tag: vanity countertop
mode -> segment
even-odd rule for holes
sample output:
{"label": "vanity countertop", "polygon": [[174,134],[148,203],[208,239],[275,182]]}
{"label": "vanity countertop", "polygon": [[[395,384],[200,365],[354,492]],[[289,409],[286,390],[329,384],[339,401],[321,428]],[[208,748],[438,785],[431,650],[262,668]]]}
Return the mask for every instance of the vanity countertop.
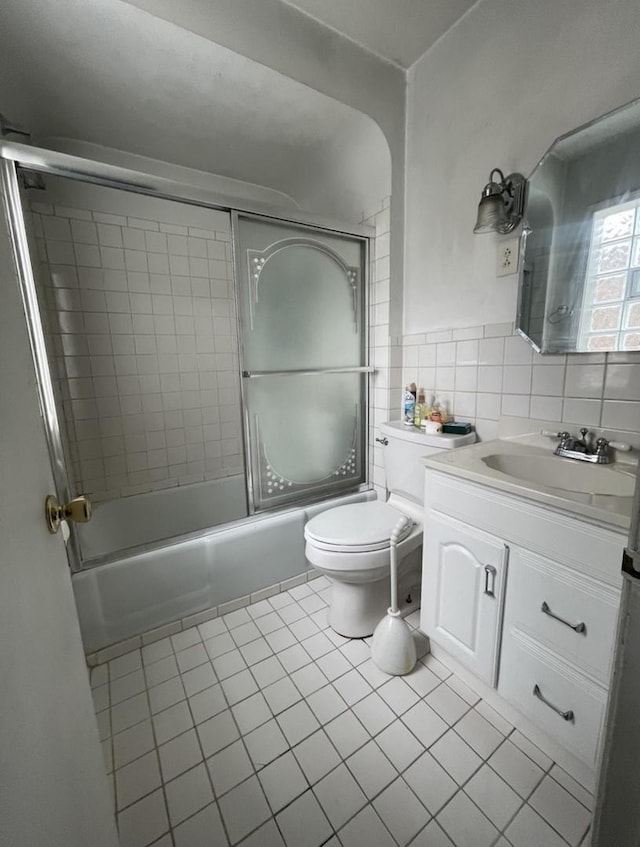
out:
{"label": "vanity countertop", "polygon": [[511,438],[502,438],[424,457],[422,461],[427,468],[452,475],[574,514],[576,516],[625,530],[629,528],[633,498],[636,465],[635,461],[617,461],[603,466],[555,456],[548,440],[535,435],[525,435]]}

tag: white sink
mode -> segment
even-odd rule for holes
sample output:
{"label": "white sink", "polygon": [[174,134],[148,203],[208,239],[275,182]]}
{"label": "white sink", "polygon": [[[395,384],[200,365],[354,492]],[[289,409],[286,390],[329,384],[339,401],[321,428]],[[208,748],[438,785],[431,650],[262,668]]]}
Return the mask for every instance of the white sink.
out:
{"label": "white sink", "polygon": [[505,452],[486,455],[480,459],[487,467],[513,478],[531,483],[564,491],[601,496],[629,497],[633,495],[635,479],[633,473],[628,470],[622,470],[614,465],[599,465],[555,456],[525,455]]}

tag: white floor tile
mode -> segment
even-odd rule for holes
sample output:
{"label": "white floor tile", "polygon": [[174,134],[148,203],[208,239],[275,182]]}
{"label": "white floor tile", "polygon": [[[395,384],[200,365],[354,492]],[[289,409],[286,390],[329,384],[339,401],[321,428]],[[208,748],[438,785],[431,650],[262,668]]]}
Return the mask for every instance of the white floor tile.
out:
{"label": "white floor tile", "polygon": [[108,665],[104,664],[92,668],[90,672],[90,682],[91,688],[95,688],[99,686],[107,684],[109,680],[108,673]]}
{"label": "white floor tile", "polygon": [[202,640],[197,627],[192,627],[170,637],[173,648],[176,653],[184,650],[201,642]]}
{"label": "white floor tile", "polygon": [[226,626],[230,630],[244,624],[251,622],[251,619],[246,608],[242,608],[224,615],[222,619]]}
{"label": "white floor tile", "polygon": [[118,822],[120,841],[120,847],[145,847],[155,841],[170,829],[164,797],[162,790],[158,790],[118,814]]}
{"label": "white floor tile", "polygon": [[459,785],[463,785],[482,764],[481,758],[452,729],[429,748],[432,754]]}
{"label": "white floor tile", "polygon": [[119,677],[111,681],[110,686],[110,700],[112,706],[146,690],[146,684],[144,674],[141,668],[129,674]]}
{"label": "white floor tile", "polygon": [[91,693],[93,699],[94,711],[97,713],[108,708],[110,704],[109,691],[109,684],[103,684],[92,689]]}
{"label": "white floor tile", "polygon": [[295,600],[299,600],[303,597],[309,596],[313,593],[311,588],[307,582],[290,589],[289,593]]}
{"label": "white floor tile", "polygon": [[547,776],[542,781],[529,800],[530,805],[573,847],[578,847],[588,828],[591,818],[590,812],[583,806],[567,791],[554,780]]}
{"label": "white floor tile", "polygon": [[504,740],[504,736],[475,710],[472,709],[458,721],[454,729],[475,751],[481,758],[486,759],[491,755]]}
{"label": "white floor tile", "polygon": [[309,615],[319,611],[324,608],[326,604],[320,595],[316,594],[305,598],[303,598],[298,601],[300,605],[305,611]]}
{"label": "white floor tile", "polygon": [[275,814],[287,805],[298,796],[308,789],[308,784],[302,771],[292,752],[288,752],[277,759],[262,769],[258,775],[261,784],[272,811]]}
{"label": "white floor tile", "polygon": [[353,639],[339,648],[341,653],[350,661],[353,666],[357,666],[370,659],[371,654],[369,646],[362,639]]}
{"label": "white floor tile", "polygon": [[228,632],[224,632],[209,639],[205,642],[205,648],[209,656],[212,660],[217,657],[236,649],[236,645],[230,634]]}
{"label": "white floor tile", "polygon": [[287,741],[277,725],[275,719],[271,719],[266,723],[251,732],[243,735],[244,741],[251,759],[256,770],[270,763],[289,748]]}
{"label": "white floor tile", "polygon": [[108,709],[96,714],[96,723],[98,728],[98,732],[100,740],[103,741],[111,735],[111,717],[110,710]]}
{"label": "white floor tile", "polygon": [[235,722],[230,711],[225,711],[208,720],[197,726],[197,731],[201,744],[204,756],[208,757],[218,752],[239,738],[239,733]]}
{"label": "white floor tile", "polygon": [[318,632],[318,633],[302,641],[302,645],[307,653],[315,660],[325,655],[334,650],[334,646],[328,637],[322,632]]}
{"label": "white floor tile", "polygon": [[291,646],[297,644],[295,637],[288,628],[284,627],[264,636],[268,643],[275,653],[279,653]]}
{"label": "white floor tile", "polygon": [[505,832],[505,836],[514,847],[528,847],[532,845],[548,847],[566,847],[566,843],[529,805],[524,805]]}
{"label": "white floor tile", "polygon": [[394,677],[379,688],[378,693],[387,704],[394,711],[396,715],[401,715],[418,702],[420,698],[413,688],[401,677]]}
{"label": "white floor tile", "polygon": [[189,697],[189,706],[193,715],[194,722],[198,724],[223,711],[227,708],[227,703],[220,685],[216,684]]}
{"label": "white floor tile", "polygon": [[272,712],[275,716],[279,714],[301,699],[301,695],[288,677],[286,677],[270,685],[263,689],[263,693]]}
{"label": "white floor tile", "polygon": [[522,804],[522,798],[517,794],[488,766],[484,765],[469,781],[465,786],[465,791],[476,804],[499,830],[503,830],[516,813]]}
{"label": "white floor tile", "polygon": [[254,678],[261,689],[286,676],[286,672],[276,656],[271,656],[251,666],[251,671]]}
{"label": "white floor tile", "polygon": [[150,664],[145,665],[144,671],[147,683],[147,687],[152,687],[179,675],[179,671],[176,659],[173,654]]}
{"label": "white floor tile", "polygon": [[280,662],[288,673],[292,673],[310,662],[311,658],[300,644],[295,644],[279,652],[278,657]]}
{"label": "white floor tile", "polygon": [[410,847],[456,847],[453,843],[435,820],[432,820],[416,837],[411,843]]}
{"label": "white floor tile", "polygon": [[169,815],[172,826],[176,825],[204,807],[210,804],[213,799],[213,795],[205,766],[201,764],[169,782],[165,786],[165,790]]}
{"label": "white floor tile", "polygon": [[400,847],[407,846],[417,833],[422,830],[431,817],[429,813],[409,788],[402,778],[398,779],[373,801],[373,806]]}
{"label": "white floor tile", "polygon": [[306,618],[306,613],[298,603],[291,598],[291,603],[285,607],[278,609],[278,613],[283,622],[290,626],[293,622]]}
{"label": "white floor tile", "polygon": [[182,674],[182,680],[187,696],[188,697],[210,687],[216,683],[217,679],[211,664],[207,660],[207,664],[196,667]]}
{"label": "white floor tile", "polygon": [[339,832],[340,841],[343,847],[364,847],[368,845],[379,847],[395,847],[395,842],[374,810],[370,805],[360,812],[345,826]]}
{"label": "white floor tile", "polygon": [[180,677],[176,677],[148,689],[149,700],[152,714],[155,714],[185,699],[185,695],[183,686]]}
{"label": "white floor tile", "polygon": [[488,764],[521,796],[526,799],[533,791],[543,777],[543,771],[507,739],[488,760]]}
{"label": "white floor tile", "polygon": [[291,631],[299,642],[300,642],[320,632],[319,628],[317,626],[309,617],[305,616],[305,617],[293,622],[288,625]]}
{"label": "white floor tile", "polygon": [[235,844],[270,818],[270,811],[260,785],[256,777],[254,776],[235,788],[219,800],[219,805],[223,820],[226,826],[231,844]]}
{"label": "white floor tile", "polygon": [[247,665],[242,654],[239,650],[235,649],[216,657],[212,659],[211,663],[218,680],[223,680],[240,672],[246,669]]}
{"label": "white floor tile", "polygon": [[334,679],[333,685],[348,705],[352,706],[357,702],[372,692],[372,688],[360,673],[355,669],[352,670],[335,680]]}
{"label": "white floor tile", "polygon": [[477,712],[496,728],[502,735],[507,736],[512,732],[513,726],[487,703],[482,700],[474,707]]}
{"label": "white floor tile", "polygon": [[269,820],[252,834],[242,841],[241,847],[286,847],[285,843],[273,819]]}
{"label": "white floor tile", "polygon": [[209,662],[209,656],[203,644],[198,643],[176,653],[176,659],[180,672],[183,673],[205,663]]}
{"label": "white floor tile", "polygon": [[460,697],[469,705],[473,706],[477,704],[481,698],[475,691],[454,675],[447,678],[447,685]]}
{"label": "white floor tile", "polygon": [[221,683],[226,699],[231,707],[235,704],[257,692],[258,688],[249,670],[245,670],[238,673],[233,676],[221,681]]}
{"label": "white floor tile", "polygon": [[[499,834],[497,829],[492,824],[463,792],[458,792],[437,816],[437,821],[442,827],[457,847],[489,847],[493,845]],[[536,847],[551,847],[543,842],[539,842]]]}
{"label": "white floor tile", "polygon": [[555,763],[550,771],[550,775],[589,810],[593,810],[593,795],[577,782],[568,774]]}
{"label": "white floor tile", "polygon": [[247,665],[252,666],[273,655],[273,652],[265,638],[259,638],[244,645],[239,649]]}
{"label": "white floor tile", "polygon": [[519,731],[516,730],[509,736],[509,740],[516,746],[541,768],[545,771],[549,770],[553,763],[550,758]]}
{"label": "white floor tile", "polygon": [[400,720],[396,720],[376,737],[376,742],[398,771],[402,772],[423,753],[424,747],[406,727]]}
{"label": "white floor tile", "polygon": [[203,641],[207,641],[209,639],[226,632],[227,628],[222,618],[214,618],[199,625],[198,628],[200,635]]}
{"label": "white floor tile", "polygon": [[346,760],[346,764],[366,796],[371,800],[399,776],[395,768],[386,757],[376,743],[372,740]]}
{"label": "white floor tile", "polygon": [[446,680],[452,673],[451,671],[444,663],[437,659],[429,653],[420,659],[421,663],[428,668],[437,676],[442,680]]}
{"label": "white floor tile", "polygon": [[274,610],[266,598],[256,603],[249,605],[246,610],[251,618],[255,620],[255,619],[271,613]]}
{"label": "white floor tile", "polygon": [[332,826],[337,830],[342,826],[367,804],[367,798],[345,765],[342,764],[328,775],[318,782],[314,788],[314,792]]}
{"label": "white floor tile", "polygon": [[319,668],[313,662],[303,667],[291,674],[291,679],[305,699],[311,694],[326,685],[328,680]]}
{"label": "white floor tile", "polygon": [[118,678],[129,674],[141,668],[142,666],[141,650],[133,650],[108,662],[110,680],[113,681]]}
{"label": "white floor tile", "polygon": [[151,644],[146,645],[142,647],[141,652],[143,665],[147,665],[152,664],[164,658],[173,656],[173,647],[170,638],[163,638]]}
{"label": "white floor tile", "polygon": [[167,782],[198,764],[202,761],[203,757],[198,738],[195,729],[191,729],[186,732],[161,745],[158,749],[163,780]]}
{"label": "white floor tile", "polygon": [[295,603],[294,599],[286,592],[284,592],[269,598],[267,602],[276,610],[279,610],[284,608],[289,605]]}
{"label": "white floor tile", "polygon": [[248,778],[255,772],[242,740],[239,740],[207,759],[207,764],[216,796],[219,798]]}
{"label": "white floor tile", "polygon": [[346,710],[347,706],[336,690],[332,685],[325,685],[324,687],[306,697],[307,703],[321,724],[324,725]]}
{"label": "white floor tile", "polygon": [[346,758],[366,743],[371,738],[362,725],[351,711],[347,711],[336,718],[325,726],[325,730],[339,754],[344,758]]}
{"label": "white floor tile", "polygon": [[259,692],[244,700],[232,707],[232,712],[242,734],[247,733],[262,725],[271,718],[271,712],[267,703],[262,693]]}
{"label": "white floor tile", "polygon": [[395,720],[396,716],[392,710],[376,692],[372,692],[368,696],[356,703],[353,707],[353,712],[371,735],[376,735]]}
{"label": "white floor tile", "polygon": [[430,813],[435,816],[454,794],[458,790],[458,786],[437,761],[429,752],[425,751],[403,774],[404,779]]}
{"label": "white floor tile", "polygon": [[210,847],[214,845],[224,847],[228,844],[217,805],[212,803],[192,817],[177,826],[173,831],[175,847]]}
{"label": "white floor tile", "polygon": [[332,831],[331,826],[327,818],[313,793],[309,790],[302,795],[276,816],[276,821],[283,835],[287,847],[320,847],[329,837]]}
{"label": "white floor tile", "polygon": [[310,785],[313,785],[340,764],[340,757],[324,731],[319,730],[293,748],[293,752],[305,775]]}
{"label": "white floor tile", "polygon": [[449,729],[448,724],[429,706],[422,700],[404,714],[401,718],[403,722],[423,745],[424,747],[428,748]]}
{"label": "white floor tile", "polygon": [[305,702],[299,702],[289,708],[277,716],[278,722],[291,747],[292,747],[314,732],[319,728],[319,723]]}
{"label": "white floor tile", "polygon": [[158,788],[161,784],[160,770],[158,764],[158,756],[155,749],[125,766],[115,772],[117,805],[119,810],[123,809]]}
{"label": "white floor tile", "polygon": [[[369,659],[358,666],[358,672],[364,677],[374,690],[376,690],[383,685],[394,678],[383,671],[374,663],[372,659]],[[345,662],[347,661],[338,650],[336,651],[338,656]],[[350,669],[350,662],[346,665],[345,672]]]}
{"label": "white floor tile", "polygon": [[323,672],[329,680],[333,681],[351,670],[353,665],[336,649],[335,649],[316,660],[316,664]]}
{"label": "white floor tile", "polygon": [[111,740],[109,739],[101,741],[101,745],[105,769],[107,774],[111,774],[114,769],[113,750]]}
{"label": "white floor tile", "polygon": [[236,644],[240,647],[261,637],[261,632],[258,628],[255,623],[251,621],[235,628],[231,630],[231,635]]}
{"label": "white floor tile", "polygon": [[469,705],[450,688],[445,682],[432,691],[426,698],[427,704],[433,709],[448,723],[452,725],[458,721],[469,709]]}
{"label": "white floor tile", "polygon": [[153,726],[156,738],[156,744],[162,744],[193,727],[193,719],[187,701],[183,701],[153,716]]}
{"label": "white floor tile", "polygon": [[115,768],[119,768],[138,758],[142,755],[154,749],[154,741],[153,732],[150,720],[145,720],[113,737],[113,752]]}

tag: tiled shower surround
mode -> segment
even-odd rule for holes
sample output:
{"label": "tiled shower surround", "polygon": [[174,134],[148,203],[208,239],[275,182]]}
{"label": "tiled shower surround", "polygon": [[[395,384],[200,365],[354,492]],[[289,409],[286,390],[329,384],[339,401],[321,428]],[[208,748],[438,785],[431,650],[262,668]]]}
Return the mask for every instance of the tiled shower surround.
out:
{"label": "tiled shower surround", "polygon": [[[403,384],[414,381],[425,388],[427,397],[435,395],[457,419],[475,424],[480,439],[489,440],[496,437],[499,417],[508,416],[563,422],[574,432],[581,426],[610,428],[640,434],[640,353],[538,355],[526,341],[514,333],[512,324],[490,324],[483,326],[403,336]],[[399,407],[394,417],[399,418]]]}
{"label": "tiled shower surround", "polygon": [[70,458],[77,487],[100,500],[244,473],[242,448],[234,301],[228,214],[170,202],[47,178],[47,192],[30,191],[33,225],[40,261],[38,280],[44,299],[45,330],[52,355],[55,387],[61,399]]}

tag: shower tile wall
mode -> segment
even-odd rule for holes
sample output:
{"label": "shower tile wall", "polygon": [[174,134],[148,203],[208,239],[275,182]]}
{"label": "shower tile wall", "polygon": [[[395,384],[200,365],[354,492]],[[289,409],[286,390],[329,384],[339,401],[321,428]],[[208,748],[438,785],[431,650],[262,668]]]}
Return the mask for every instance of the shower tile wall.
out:
{"label": "shower tile wall", "polygon": [[64,425],[77,488],[100,500],[243,473],[235,317],[228,214],[114,191],[86,186],[60,185],[54,181],[52,203],[39,192],[30,191],[33,224],[40,260],[39,282],[44,299],[47,340],[53,353],[54,383],[64,410]]}
{"label": "shower tile wall", "polygon": [[634,435],[640,433],[640,353],[538,355],[519,335],[513,335],[513,324],[491,324],[482,326],[405,336],[403,348],[403,383],[414,381],[445,403],[457,419],[474,423],[481,440],[496,438],[499,418],[505,416],[531,418],[565,423],[573,432],[582,426],[625,430]]}

